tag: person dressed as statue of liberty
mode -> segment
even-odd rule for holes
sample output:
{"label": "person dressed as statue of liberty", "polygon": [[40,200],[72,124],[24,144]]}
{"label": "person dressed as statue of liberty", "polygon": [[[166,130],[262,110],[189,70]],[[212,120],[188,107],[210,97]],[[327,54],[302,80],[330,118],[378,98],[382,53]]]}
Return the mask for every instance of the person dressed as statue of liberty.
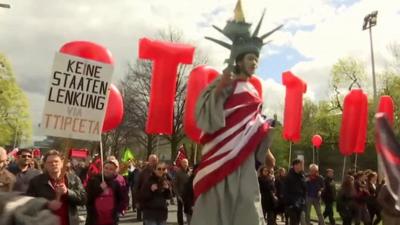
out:
{"label": "person dressed as statue of liberty", "polygon": [[240,1],[236,5],[234,20],[229,21],[223,30],[215,26],[213,26],[231,40],[232,44],[206,37],[210,40],[231,50],[230,58],[227,60],[228,66],[224,69],[222,74],[203,91],[196,104],[196,115],[197,125],[202,131],[201,143],[205,145],[202,150],[202,157],[193,182],[193,186],[196,200],[193,209],[191,224],[196,225],[253,225],[266,224],[262,211],[260,193],[255,164],[266,162],[267,167],[274,167],[275,160],[269,149],[272,129],[270,120],[267,121],[261,113],[262,100],[254,86],[250,83],[250,79],[254,74],[257,67],[260,53],[262,46],[266,44],[263,40],[282,27],[282,25],[267,33],[258,37],[259,32],[264,13],[253,33],[250,33],[251,24],[245,22]]}

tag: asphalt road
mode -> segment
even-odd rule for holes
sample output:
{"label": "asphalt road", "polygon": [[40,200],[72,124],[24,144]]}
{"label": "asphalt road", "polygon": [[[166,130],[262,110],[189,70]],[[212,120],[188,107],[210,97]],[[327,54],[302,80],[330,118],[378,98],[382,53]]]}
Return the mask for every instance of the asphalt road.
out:
{"label": "asphalt road", "polygon": [[[120,225],[143,225],[143,222],[141,221],[137,221],[136,218],[136,212],[131,211],[133,210],[128,210],[126,214],[124,216],[120,217]],[[169,211],[168,216],[167,225],[177,225],[177,215],[176,217],[177,210],[177,206],[175,205],[170,205],[169,207]],[[81,225],[84,225],[85,223],[84,219],[86,218],[86,212],[84,209],[80,209],[79,212],[81,220]]]}
{"label": "asphalt road", "polygon": [[[143,225],[143,221],[137,221],[136,218],[136,213],[131,210],[129,210],[124,216],[120,217],[120,225]],[[175,205],[169,205],[169,211],[168,216],[167,225],[177,225],[177,215],[176,217],[177,210],[177,206]],[[84,219],[86,218],[86,211],[82,209],[79,210],[79,211],[81,219],[82,219],[81,225],[84,225],[85,223]],[[278,218],[277,225],[284,225],[284,221],[283,223],[279,215]],[[312,224],[316,224],[318,223],[314,223]]]}

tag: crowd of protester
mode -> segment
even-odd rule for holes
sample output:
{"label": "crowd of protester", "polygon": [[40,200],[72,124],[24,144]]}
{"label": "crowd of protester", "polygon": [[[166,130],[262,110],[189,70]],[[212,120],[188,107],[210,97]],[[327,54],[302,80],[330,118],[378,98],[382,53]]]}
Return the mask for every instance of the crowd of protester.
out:
{"label": "crowd of protester", "polygon": [[[63,155],[55,150],[50,150],[41,159],[33,159],[32,151],[28,149],[21,149],[17,152],[15,160],[10,161],[5,150],[0,147],[0,200],[12,199],[14,207],[22,211],[5,214],[6,204],[0,204],[1,224],[40,224],[34,222],[39,220],[41,224],[52,224],[69,225],[77,225],[83,222],[87,225],[117,225],[120,217],[130,210],[136,211],[136,219],[146,225],[165,225],[168,218],[168,204],[175,204],[174,197],[177,205],[177,220],[179,225],[190,224],[194,199],[192,183],[195,175],[187,159],[182,159],[175,165],[170,166],[160,161],[156,155],[149,155],[147,162],[137,161],[119,162],[115,156],[106,157],[102,166],[99,156],[87,163],[83,161],[72,163],[63,159]],[[346,225],[356,224],[377,225],[383,219],[388,224],[399,224],[400,211],[389,205],[394,202],[384,183],[384,179],[378,179],[377,173],[371,170],[361,171],[350,171],[343,179],[341,183],[335,182],[333,169],[327,169],[324,177],[320,175],[318,164],[311,164],[305,172],[303,160],[295,159],[288,172],[283,168],[272,168],[263,164],[258,168],[262,208],[267,225],[276,225],[280,219],[287,225],[308,225],[313,218],[320,225],[336,224],[334,213],[335,209],[341,217],[341,224]],[[79,218],[78,207],[86,208],[86,218]],[[314,208],[317,217],[311,218],[311,208]],[[25,207],[15,207],[19,204]]]}
{"label": "crowd of protester", "polygon": [[[115,156],[106,157],[102,166],[100,157],[96,156],[89,162],[81,161],[73,163],[68,160],[64,160],[64,156],[58,151],[52,150],[45,153],[43,157],[34,159],[31,149],[20,149],[13,159],[9,158],[5,149],[0,147],[0,200],[6,199],[15,206],[15,201],[32,202],[27,206],[33,206],[35,210],[24,208],[20,212],[18,207],[12,207],[4,202],[0,206],[1,224],[43,224],[78,225],[84,223],[88,225],[113,225],[118,224],[120,216],[124,216],[128,209],[135,211],[138,221],[143,221],[143,225],[165,225],[168,217],[168,204],[174,203],[174,196],[177,200],[178,211],[177,215],[179,224],[184,224],[184,216],[187,223],[190,221],[191,209],[194,200],[192,186],[188,184],[194,180],[187,159],[180,160],[178,165],[170,166],[160,161],[156,155],[150,155],[146,162],[132,160],[121,165]],[[84,207],[87,212],[85,218],[79,217],[78,208]],[[11,208],[15,209],[13,213],[6,213],[6,209]],[[43,212],[34,214],[29,212]],[[21,219],[22,214],[26,219]]]}
{"label": "crowd of protester", "polygon": [[[311,207],[315,208],[316,215],[315,221],[320,225],[330,224],[331,225],[337,224],[334,215],[335,207],[341,219],[340,224],[347,225],[355,224],[374,225],[380,224],[383,218],[384,225],[390,224],[400,224],[400,210],[393,207],[395,200],[391,196],[383,178],[378,183],[378,177],[377,173],[371,170],[359,171],[349,171],[343,179],[341,184],[336,185],[334,178],[334,169],[326,169],[326,173],[324,177],[320,175],[318,165],[314,164],[309,165],[307,173],[304,169],[304,162],[296,158],[292,163],[291,167],[287,174],[284,168],[279,168],[276,176],[273,170],[261,165],[259,169],[259,182],[263,211],[268,225],[277,225],[277,216],[281,214],[281,220],[288,225],[309,225],[311,221]],[[325,207],[323,213],[321,206],[322,202]],[[328,219],[327,223],[324,219]]]}

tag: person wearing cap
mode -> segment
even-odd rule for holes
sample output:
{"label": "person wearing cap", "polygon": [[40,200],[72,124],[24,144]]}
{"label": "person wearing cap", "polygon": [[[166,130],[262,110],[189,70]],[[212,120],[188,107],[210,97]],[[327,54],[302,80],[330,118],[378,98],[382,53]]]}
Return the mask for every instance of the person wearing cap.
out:
{"label": "person wearing cap", "polygon": [[45,154],[43,159],[45,172],[35,177],[31,180],[26,194],[33,197],[41,197],[48,200],[47,207],[56,215],[57,215],[60,221],[60,225],[79,225],[79,220],[77,208],[78,205],[84,205],[86,200],[86,193],[79,178],[75,174],[63,172],[63,156],[56,150],[50,150]]}
{"label": "person wearing cap", "polygon": [[[261,24],[262,18],[254,30],[250,32],[251,25],[245,21],[240,0],[236,6],[234,19],[227,22],[223,29],[213,26],[231,40],[231,44],[212,38],[206,38],[230,50],[230,57],[225,61],[229,64],[223,71],[221,75],[205,88],[198,98],[196,105],[196,120],[198,128],[202,129],[201,143],[204,144],[202,151],[203,155],[193,182],[194,192],[196,198],[191,223],[198,225],[256,225],[265,224],[261,203],[261,199],[256,170],[256,166],[264,163],[266,156],[274,158],[269,149],[271,138],[272,125],[261,113],[263,101],[261,94],[251,80],[257,80],[254,76],[259,63],[259,56],[263,45],[265,44],[263,40],[281,27],[281,25],[266,34],[258,36]],[[273,158],[267,160],[274,162]]]}
{"label": "person wearing cap", "polygon": [[31,166],[33,161],[32,151],[29,149],[20,149],[17,153],[17,166],[12,172],[15,174],[16,178],[16,182],[13,188],[13,191],[21,192],[22,193],[26,193],[27,190],[30,182],[33,178],[41,174],[40,170],[36,169]]}
{"label": "person wearing cap", "polygon": [[104,177],[104,182],[102,179],[102,174],[95,175],[89,179],[86,189],[87,189],[87,201],[86,206],[87,212],[86,225],[113,225],[118,224],[120,214],[123,214],[127,207],[129,198],[128,193],[127,186],[123,177],[118,174],[119,164],[118,160],[114,157],[109,157],[104,163],[103,169]]}
{"label": "person wearing cap", "polygon": [[15,183],[15,177],[12,173],[8,171],[6,167],[7,165],[7,153],[5,149],[1,147],[0,148],[0,192],[8,192],[12,191],[13,187]]}

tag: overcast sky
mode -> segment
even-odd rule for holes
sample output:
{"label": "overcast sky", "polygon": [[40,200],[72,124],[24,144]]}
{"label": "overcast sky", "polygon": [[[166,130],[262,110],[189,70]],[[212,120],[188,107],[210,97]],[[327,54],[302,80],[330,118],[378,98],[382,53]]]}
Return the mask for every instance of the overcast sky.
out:
{"label": "overcast sky", "polygon": [[[205,34],[222,40],[222,35],[210,27],[214,24],[223,28],[227,19],[232,18],[236,0],[117,0],[113,1],[99,0],[42,0],[38,1],[28,0],[0,0],[1,3],[11,4],[11,9],[0,8],[0,51],[10,59],[16,74],[17,80],[29,98],[34,128],[40,121],[44,103],[44,98],[55,52],[66,42],[77,40],[86,40],[96,42],[108,48],[114,56],[116,64],[113,78],[114,82],[119,81],[125,73],[127,63],[136,60],[138,40],[142,37],[153,37],[158,31],[173,27],[181,30],[186,39],[198,44],[199,48],[206,49],[211,56],[213,66],[221,70],[223,61],[230,53],[226,50],[204,39]],[[281,75],[283,71],[290,70],[308,83],[307,96],[313,100],[326,99],[330,95],[327,90],[330,68],[339,58],[353,56],[359,58],[365,64],[370,77],[370,53],[368,32],[361,29],[364,16],[374,10],[378,10],[378,24],[373,29],[375,57],[378,71],[384,69],[390,56],[387,50],[389,44],[400,40],[400,30],[397,25],[400,20],[400,4],[398,0],[266,0],[242,0],[246,21],[255,24],[261,15],[263,7],[267,10],[260,33],[266,32],[281,24],[286,24],[283,29],[271,36],[272,43],[263,49],[257,74],[264,80],[266,109],[269,114],[282,112],[284,103],[284,89],[281,83]],[[34,129],[34,136],[38,137],[37,129]]]}

